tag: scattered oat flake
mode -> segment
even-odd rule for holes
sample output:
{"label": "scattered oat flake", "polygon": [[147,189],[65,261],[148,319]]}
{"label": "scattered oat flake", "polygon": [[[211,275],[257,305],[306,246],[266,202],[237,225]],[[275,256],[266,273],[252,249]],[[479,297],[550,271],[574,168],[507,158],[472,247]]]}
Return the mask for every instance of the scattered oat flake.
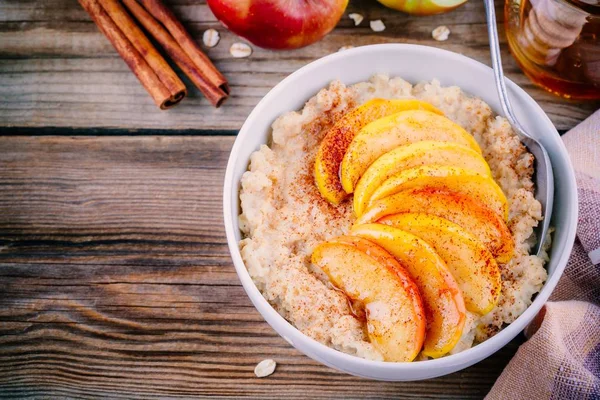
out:
{"label": "scattered oat flake", "polygon": [[214,29],[209,29],[203,32],[203,43],[208,47],[214,47],[219,43],[220,39],[220,35],[218,31]]}
{"label": "scattered oat flake", "polygon": [[338,51],[342,51],[347,50],[354,48],[354,46],[350,45],[346,45],[348,46],[344,46],[340,47]]}
{"label": "scattered oat flake", "polygon": [[364,19],[362,15],[357,13],[351,13],[347,16],[349,16],[349,18],[353,20],[355,25],[356,26],[360,25],[360,24],[363,20]]}
{"label": "scattered oat flake", "polygon": [[276,362],[272,359],[266,359],[257,364],[257,365],[254,370],[255,375],[259,378],[265,377],[271,375],[275,370],[276,366]]}
{"label": "scattered oat flake", "polygon": [[443,26],[439,26],[432,31],[432,36],[435,40],[440,41],[444,41],[448,39],[450,34],[450,30],[447,26],[441,25]]}
{"label": "scattered oat flake", "polygon": [[370,26],[372,30],[376,32],[380,32],[384,31],[386,27],[382,21],[383,20],[374,20],[370,21]]}
{"label": "scattered oat flake", "polygon": [[249,57],[252,53],[252,48],[248,45],[244,43],[238,42],[237,43],[233,43],[230,48],[230,54],[235,58],[244,58]]}

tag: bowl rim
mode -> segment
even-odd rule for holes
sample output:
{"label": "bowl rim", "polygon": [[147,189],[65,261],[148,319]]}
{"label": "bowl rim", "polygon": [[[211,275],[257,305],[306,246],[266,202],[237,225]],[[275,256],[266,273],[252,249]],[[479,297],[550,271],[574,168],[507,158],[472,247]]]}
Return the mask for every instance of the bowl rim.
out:
{"label": "bowl rim", "polygon": [[[232,216],[232,195],[234,191],[239,206],[239,182],[234,182],[234,170],[238,154],[247,137],[252,134],[251,128],[260,115],[269,99],[279,95],[287,85],[301,75],[306,75],[332,61],[356,53],[367,53],[385,50],[392,51],[414,50],[427,53],[435,53],[439,56],[470,65],[471,67],[485,70],[492,77],[493,70],[485,64],[458,53],[430,46],[397,43],[362,46],[328,55],[312,62],[300,68],[281,81],[265,95],[248,116],[235,139],[227,164],[223,190],[223,203],[224,221],[228,245],[237,274],[248,296],[257,310],[275,331],[293,346],[311,358],[316,357],[299,348],[295,344],[302,341],[325,358],[336,359],[340,363],[362,368],[376,368],[381,371],[394,372],[423,372],[430,369],[442,369],[460,366],[455,371],[473,364],[494,353],[519,334],[545,303],[556,286],[564,271],[573,246],[576,230],[578,211],[577,207],[572,207],[568,210],[569,216],[569,224],[561,229],[567,229],[567,244],[553,257],[559,257],[554,274],[548,278],[532,302],[518,318],[489,339],[461,352],[439,358],[415,362],[393,362],[368,360],[357,356],[348,354],[327,346],[305,335],[277,312],[267,301],[252,280],[242,259],[238,242],[236,238],[233,219],[239,216]],[[510,79],[506,78],[507,84],[511,91],[532,102],[541,117],[554,127],[550,119],[536,101]],[[571,203],[577,205],[577,193],[573,168],[569,162],[569,168],[560,172],[568,175],[566,180],[576,189],[568,192]],[[569,158],[564,144],[561,148],[562,157]],[[279,323],[278,329],[274,327],[274,323]],[[559,136],[555,128],[552,133]],[[317,361],[324,362],[319,357]]]}

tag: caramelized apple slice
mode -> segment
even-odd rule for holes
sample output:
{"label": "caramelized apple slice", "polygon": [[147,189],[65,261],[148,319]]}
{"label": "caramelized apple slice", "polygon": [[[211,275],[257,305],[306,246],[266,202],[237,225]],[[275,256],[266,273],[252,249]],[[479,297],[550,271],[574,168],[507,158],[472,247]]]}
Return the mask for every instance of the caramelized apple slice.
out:
{"label": "caramelized apple slice", "polygon": [[377,120],[367,125],[354,137],[347,150],[342,161],[340,173],[343,189],[348,193],[352,193],[359,179],[367,169],[377,158],[399,146],[421,141],[430,140],[455,143],[469,147],[481,154],[480,149],[474,138],[460,126],[443,116],[424,110],[407,110]]}
{"label": "caramelized apple slice", "polygon": [[359,180],[354,193],[354,212],[359,217],[367,207],[373,193],[382,183],[392,176],[406,169],[427,165],[443,165],[464,168],[477,172],[481,175],[491,177],[491,173],[488,165],[484,158],[477,152],[470,148],[450,142],[422,141],[399,147],[379,157],[366,171]]}
{"label": "caramelized apple slice", "polygon": [[410,212],[430,214],[450,220],[460,226],[483,243],[499,263],[506,263],[512,258],[514,251],[514,242],[511,234],[503,219],[484,204],[470,196],[452,191],[426,188],[425,189],[409,190],[403,191],[375,202],[355,223],[357,225],[374,222],[388,215]]}
{"label": "caramelized apple slice", "polygon": [[491,177],[481,175],[475,171],[450,166],[430,165],[404,170],[386,180],[375,191],[369,201],[368,207],[376,201],[404,190],[430,187],[438,189],[445,189],[470,196],[485,204],[491,209],[506,220],[508,219],[508,203],[506,197],[499,186]]}
{"label": "caramelized apple slice", "polygon": [[427,324],[423,353],[428,356],[437,358],[449,352],[457,343],[461,336],[466,316],[464,301],[459,287],[444,262],[431,246],[417,237],[409,233],[393,227],[380,224],[355,225],[351,230],[351,234],[367,239],[381,246],[397,259],[400,264],[406,269],[415,282],[423,299]]}
{"label": "caramelized apple slice", "polygon": [[315,180],[318,188],[323,197],[333,204],[339,204],[347,195],[340,184],[339,173],[341,161],[349,145],[356,134],[367,124],[382,117],[405,110],[422,109],[442,116],[442,112],[428,103],[413,99],[399,99],[389,100],[377,98],[368,101],[345,115],[332,126],[321,143],[318,150],[315,163]]}
{"label": "caramelized apple slice", "polygon": [[421,350],[425,333],[425,315],[419,294],[416,286],[394,259],[382,249],[367,241],[357,241],[341,238],[336,241],[323,243],[314,250],[311,261],[326,273],[334,286],[340,289],[352,300],[362,302],[365,307],[367,322],[367,332],[370,340],[380,352],[386,361],[403,362],[412,361]]}
{"label": "caramelized apple slice", "polygon": [[494,308],[498,301],[501,289],[501,277],[499,268],[492,255],[480,241],[458,225],[447,220],[433,215],[416,213],[406,213],[387,216],[378,221],[381,223],[392,226],[415,235],[430,244],[445,262],[462,292],[467,310],[482,315],[486,314]]}

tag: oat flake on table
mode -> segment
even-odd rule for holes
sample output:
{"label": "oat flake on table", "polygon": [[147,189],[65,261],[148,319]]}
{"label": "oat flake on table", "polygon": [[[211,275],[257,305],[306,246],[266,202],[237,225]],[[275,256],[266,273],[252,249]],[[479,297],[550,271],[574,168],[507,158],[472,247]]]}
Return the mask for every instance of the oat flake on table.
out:
{"label": "oat flake on table", "polygon": [[252,53],[252,48],[248,45],[244,43],[238,42],[231,44],[230,50],[230,54],[235,58],[244,58],[249,57]]}
{"label": "oat flake on table", "polygon": [[203,42],[206,46],[211,48],[216,46],[219,43],[220,39],[220,35],[218,31],[214,29],[207,29],[203,34]]}
{"label": "oat flake on table", "polygon": [[375,32],[380,32],[384,31],[386,27],[382,20],[372,20],[374,21],[370,21],[370,25],[371,29]]}
{"label": "oat flake on table", "polygon": [[254,370],[255,375],[260,378],[268,376],[272,374],[275,370],[276,366],[276,362],[272,359],[266,359],[257,364],[257,365]]}
{"label": "oat flake on table", "polygon": [[352,19],[354,22],[355,26],[358,26],[362,22],[364,18],[361,14],[356,13],[352,13],[348,15],[350,19]]}
{"label": "oat flake on table", "polygon": [[432,31],[432,37],[437,41],[445,41],[449,38],[450,32],[449,28],[447,26],[441,25],[443,26],[439,26]]}

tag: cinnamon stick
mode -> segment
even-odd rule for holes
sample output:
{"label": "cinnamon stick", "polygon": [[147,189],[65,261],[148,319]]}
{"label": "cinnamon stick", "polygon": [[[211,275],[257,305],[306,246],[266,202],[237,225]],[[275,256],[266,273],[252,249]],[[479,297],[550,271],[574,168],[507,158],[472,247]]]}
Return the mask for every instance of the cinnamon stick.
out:
{"label": "cinnamon stick", "polygon": [[165,109],[173,106],[182,100],[183,96],[179,98],[173,96],[144,58],[116,25],[97,0],[78,0],[82,7],[87,11],[103,34],[107,37],[113,46],[151,96],[156,104],[162,109]]}
{"label": "cinnamon stick", "polygon": [[161,0],[136,0],[142,4],[149,13],[166,27],[169,32],[197,67],[200,70],[207,76],[208,80],[229,95],[229,87],[226,79],[218,70],[197,44],[179,21],[167,7],[163,4]]}
{"label": "cinnamon stick", "polygon": [[143,57],[169,91],[173,99],[183,99],[187,92],[185,85],[165,60],[155,48],[150,41],[128,13],[123,7],[118,0],[98,0],[102,7],[131,43]]}
{"label": "cinnamon stick", "polygon": [[[191,80],[194,84],[214,106],[219,107],[223,101],[227,98],[228,94],[210,80],[210,75],[206,74],[210,69],[209,67],[199,68],[160,22],[159,22],[141,5],[135,0],[121,0],[130,12],[141,24],[160,44],[171,58]],[[216,72],[216,69],[211,62],[212,70]]]}

